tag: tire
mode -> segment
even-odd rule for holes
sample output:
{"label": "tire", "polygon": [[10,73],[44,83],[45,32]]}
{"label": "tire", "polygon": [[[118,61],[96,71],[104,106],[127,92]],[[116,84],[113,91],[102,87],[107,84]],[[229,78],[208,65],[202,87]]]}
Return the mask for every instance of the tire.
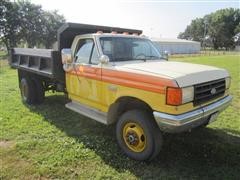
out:
{"label": "tire", "polygon": [[207,128],[208,124],[209,126],[208,122],[205,123],[199,126],[192,129],[193,131],[198,130],[204,129]]}
{"label": "tire", "polygon": [[36,102],[36,90],[34,82],[31,79],[27,78],[22,78],[20,84],[20,89],[22,100],[24,103],[31,104],[35,104]]}
{"label": "tire", "polygon": [[139,110],[131,110],[126,112],[122,115],[117,123],[116,128],[116,135],[118,143],[120,147],[126,155],[135,160],[144,161],[151,160],[156,157],[159,153],[161,149],[162,143],[162,135],[152,115],[150,115],[146,112]]}
{"label": "tire", "polygon": [[42,81],[38,79],[34,78],[36,79],[33,79],[34,85],[35,85],[36,93],[36,102],[37,104],[41,104],[44,100],[45,96],[45,92]]}

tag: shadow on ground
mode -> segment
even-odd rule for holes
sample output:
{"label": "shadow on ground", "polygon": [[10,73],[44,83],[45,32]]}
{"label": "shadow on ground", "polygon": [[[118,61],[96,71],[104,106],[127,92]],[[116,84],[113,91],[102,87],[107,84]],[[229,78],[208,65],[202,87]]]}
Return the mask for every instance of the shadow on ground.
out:
{"label": "shadow on ground", "polygon": [[171,135],[164,134],[164,140],[165,138],[163,149],[157,158],[150,162],[138,162],[130,159],[125,156],[118,147],[115,137],[115,126],[106,126],[80,115],[65,108],[64,106],[67,100],[64,96],[58,95],[47,97],[43,105],[31,109],[31,110],[40,114],[49,122],[68,135],[68,136],[76,138],[77,142],[82,143],[87,147],[91,149],[103,159],[105,163],[109,165],[121,173],[122,172],[129,171],[138,177],[145,178],[163,178],[165,177],[181,179],[199,179],[199,177],[206,179],[238,179],[240,174],[240,143],[239,132],[231,132],[236,135],[230,135],[231,131],[218,129],[207,128],[186,133]]}

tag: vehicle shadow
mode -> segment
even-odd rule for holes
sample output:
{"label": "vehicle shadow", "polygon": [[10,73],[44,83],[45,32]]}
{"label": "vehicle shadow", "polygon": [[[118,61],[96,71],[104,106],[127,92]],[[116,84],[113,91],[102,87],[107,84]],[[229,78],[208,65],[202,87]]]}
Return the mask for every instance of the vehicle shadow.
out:
{"label": "vehicle shadow", "polygon": [[35,108],[30,107],[31,111],[36,112],[43,116],[45,120],[64,132],[69,136],[75,138],[77,142],[82,143],[88,148],[94,151],[104,162],[112,167],[119,172],[124,172],[129,171],[137,177],[151,179],[155,178],[160,179],[172,178],[175,179],[199,179],[199,177],[206,179],[238,179],[240,174],[240,132],[233,132],[237,135],[231,135],[225,128],[224,130],[218,129],[206,128],[192,131],[191,133],[171,134],[164,134],[164,145],[158,157],[150,162],[139,162],[130,159],[123,154],[117,144],[115,137],[115,126],[106,126],[80,115],[65,108],[65,103],[67,103],[67,99],[61,95],[48,96],[43,104]]}

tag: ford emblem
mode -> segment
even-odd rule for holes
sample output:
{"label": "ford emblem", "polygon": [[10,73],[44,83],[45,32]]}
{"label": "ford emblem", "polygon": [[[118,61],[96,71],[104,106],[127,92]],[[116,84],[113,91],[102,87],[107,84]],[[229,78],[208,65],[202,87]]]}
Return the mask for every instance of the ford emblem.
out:
{"label": "ford emblem", "polygon": [[217,92],[216,88],[212,88],[211,91],[212,96],[213,95]]}

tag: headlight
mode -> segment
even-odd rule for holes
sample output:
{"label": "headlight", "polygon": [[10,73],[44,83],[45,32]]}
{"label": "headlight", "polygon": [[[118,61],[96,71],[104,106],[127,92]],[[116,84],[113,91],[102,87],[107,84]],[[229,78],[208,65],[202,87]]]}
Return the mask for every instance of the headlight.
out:
{"label": "headlight", "polygon": [[231,78],[230,77],[226,77],[228,78],[225,78],[225,81],[226,89],[229,89],[230,87],[231,82]]}
{"label": "headlight", "polygon": [[182,104],[193,101],[194,97],[194,90],[193,86],[189,86],[191,87],[182,88]]}
{"label": "headlight", "polygon": [[181,88],[175,88],[169,87],[167,88],[167,92],[166,96],[167,98],[166,100],[167,104],[172,105],[179,105],[189,102],[193,101],[194,97],[194,90],[193,86],[189,86],[191,87]]}

